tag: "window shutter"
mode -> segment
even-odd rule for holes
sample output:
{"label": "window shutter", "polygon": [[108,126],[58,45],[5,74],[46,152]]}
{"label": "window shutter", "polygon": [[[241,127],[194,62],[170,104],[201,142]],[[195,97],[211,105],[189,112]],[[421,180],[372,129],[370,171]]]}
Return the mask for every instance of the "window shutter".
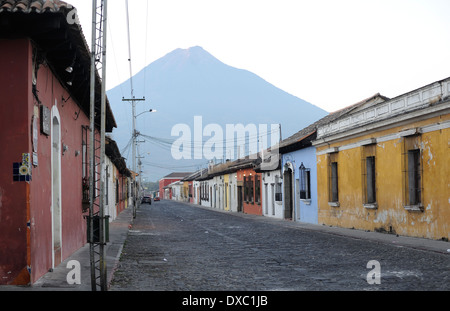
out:
{"label": "window shutter", "polygon": [[375,157],[371,156],[366,158],[366,167],[367,197],[367,203],[375,203],[376,201],[375,180]]}
{"label": "window shutter", "polygon": [[331,188],[332,198],[332,202],[337,202],[339,201],[338,192],[338,163],[336,162],[332,162],[331,165]]}
{"label": "window shutter", "polygon": [[420,203],[420,150],[408,150],[408,180],[409,202],[410,205],[415,205]]}

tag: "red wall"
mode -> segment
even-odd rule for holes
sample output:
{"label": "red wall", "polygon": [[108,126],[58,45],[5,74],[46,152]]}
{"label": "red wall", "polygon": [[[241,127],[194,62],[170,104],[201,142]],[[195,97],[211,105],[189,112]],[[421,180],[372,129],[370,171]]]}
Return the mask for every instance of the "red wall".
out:
{"label": "red wall", "polygon": [[117,210],[117,215],[118,215],[124,210],[128,207],[127,201],[128,199],[127,188],[128,186],[127,181],[127,177],[120,174],[118,170],[117,169],[117,174],[119,185],[119,201],[116,206]]}
{"label": "red wall", "polygon": [[[31,75],[32,69],[32,49],[29,40],[0,40],[0,95],[0,146],[9,146],[0,152],[0,167],[4,173],[0,175],[0,284],[27,283],[27,266],[32,270],[28,278],[33,283],[52,267],[52,222],[51,207],[52,203],[51,170],[52,137],[41,134],[39,121],[38,130],[38,165],[32,167],[32,182],[13,182],[12,173],[12,163],[21,161],[21,153],[32,153],[32,142],[31,127],[33,115],[39,115],[39,105],[32,93]],[[81,247],[86,243],[86,226],[82,211],[82,125],[89,125],[89,119],[80,109],[47,66],[40,65],[37,75],[37,93],[41,104],[51,109],[56,104],[60,116],[61,134],[61,146],[65,145],[69,148],[61,157],[61,259],[56,261],[55,266]],[[27,232],[27,221],[30,225]]]}
{"label": "red wall", "polygon": [[255,179],[254,179],[256,175],[258,176],[259,180],[260,188],[261,186],[261,175],[260,173],[256,173],[253,169],[242,169],[237,172],[237,181],[244,181],[244,175],[248,177],[251,174],[253,182],[253,203],[247,202],[245,201],[244,190],[245,186],[244,184],[243,191],[243,212],[247,214],[262,215],[261,187],[260,189],[259,198],[259,204],[257,203],[257,199],[255,185]]}
{"label": "red wall", "polygon": [[[159,185],[160,199],[164,199],[164,190],[163,188],[168,185],[174,182],[181,180],[181,178],[173,179],[166,179],[164,178],[159,181]],[[168,198],[171,199],[171,198],[172,197]]]}
{"label": "red wall", "polygon": [[27,232],[27,214],[29,206],[29,184],[25,182],[13,182],[13,162],[21,162],[22,153],[29,152],[30,138],[30,115],[28,94],[31,88],[29,78],[31,71],[31,50],[27,40],[0,40],[0,66],[1,70],[0,79],[0,166],[1,173],[0,178],[0,284],[28,283],[29,277],[26,270],[27,264],[27,255],[29,234]]}

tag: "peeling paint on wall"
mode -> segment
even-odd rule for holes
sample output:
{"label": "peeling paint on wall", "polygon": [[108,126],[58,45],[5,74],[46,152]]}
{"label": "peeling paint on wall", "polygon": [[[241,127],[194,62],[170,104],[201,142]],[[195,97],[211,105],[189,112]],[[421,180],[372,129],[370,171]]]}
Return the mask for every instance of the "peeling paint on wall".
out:
{"label": "peeling paint on wall", "polygon": [[433,161],[434,156],[431,150],[431,146],[429,143],[429,141],[422,141],[420,145],[421,145],[420,148],[422,151],[422,159],[425,159],[425,155],[428,155],[427,164],[429,167],[431,163],[434,167],[436,165],[435,161]]}
{"label": "peeling paint on wall", "polygon": [[[438,239],[450,237],[448,226],[450,198],[448,194],[450,187],[448,180],[448,161],[447,138],[450,132],[447,127],[446,129],[426,131],[417,135],[378,141],[376,148],[377,165],[376,170],[377,183],[377,209],[373,210],[364,209],[364,203],[361,186],[364,177],[359,170],[361,160],[361,156],[356,150],[358,145],[354,139],[329,145],[317,147],[318,196],[319,204],[318,214],[320,223],[329,225],[386,232],[402,235]],[[404,152],[410,149],[420,149],[422,176],[422,211],[413,211],[405,209],[405,194],[408,189],[405,181]],[[331,147],[356,146],[343,148],[339,152],[340,180],[339,195],[340,207],[328,206],[328,192],[329,178],[327,164],[327,153],[323,151]],[[438,117],[412,124],[412,129],[436,124]],[[394,128],[381,134],[383,135],[393,135],[404,129]],[[363,142],[370,137],[362,136],[358,139]],[[374,136],[371,132],[370,139]]]}

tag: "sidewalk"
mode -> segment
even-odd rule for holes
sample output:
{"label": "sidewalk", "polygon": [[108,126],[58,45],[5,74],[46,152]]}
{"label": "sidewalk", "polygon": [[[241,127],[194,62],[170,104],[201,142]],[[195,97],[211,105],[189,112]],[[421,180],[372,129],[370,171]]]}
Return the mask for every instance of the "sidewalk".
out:
{"label": "sidewalk", "polygon": [[[32,286],[0,286],[0,292],[3,291],[91,291],[90,256],[90,250],[89,243],[87,243],[58,266],[51,272],[47,273],[38,280]],[[108,285],[110,284],[113,274],[121,255],[122,249],[128,234],[129,226],[133,222],[132,213],[132,207],[129,207],[119,214],[116,219],[109,224],[109,238],[110,242],[106,244],[105,248],[107,269],[107,275]],[[73,268],[72,266],[67,267],[67,263],[71,260],[77,260],[81,266],[81,284],[68,284],[66,279],[68,274]]]}

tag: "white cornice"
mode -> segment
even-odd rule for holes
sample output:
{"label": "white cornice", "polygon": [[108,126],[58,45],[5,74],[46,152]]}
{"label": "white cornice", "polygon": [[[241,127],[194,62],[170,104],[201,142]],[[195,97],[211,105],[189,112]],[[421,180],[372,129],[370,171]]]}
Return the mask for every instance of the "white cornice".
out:
{"label": "white cornice", "polygon": [[350,144],[343,145],[338,147],[328,148],[316,153],[316,155],[322,155],[334,152],[342,151],[351,149],[371,144],[379,143],[399,139],[403,137],[414,135],[418,135],[431,132],[450,128],[450,120],[425,126],[418,128],[413,128],[383,136],[375,138],[366,139]]}
{"label": "white cornice", "polygon": [[317,138],[313,145],[317,145],[323,143],[375,129],[375,128],[388,127],[400,122],[444,110],[449,109],[450,87],[450,77],[402,95],[389,100],[371,105],[365,108],[343,116],[328,124],[318,127],[317,132]]}
{"label": "white cornice", "polygon": [[[422,121],[437,116],[450,113],[450,101],[434,106],[430,106],[407,113],[397,115],[394,117],[388,118],[361,126],[352,128],[335,134],[319,138],[312,142],[315,147],[319,147],[336,142],[360,136],[395,127],[407,125],[408,123]],[[439,124],[434,124],[435,127],[439,127]],[[402,136],[408,136],[407,134]]]}

